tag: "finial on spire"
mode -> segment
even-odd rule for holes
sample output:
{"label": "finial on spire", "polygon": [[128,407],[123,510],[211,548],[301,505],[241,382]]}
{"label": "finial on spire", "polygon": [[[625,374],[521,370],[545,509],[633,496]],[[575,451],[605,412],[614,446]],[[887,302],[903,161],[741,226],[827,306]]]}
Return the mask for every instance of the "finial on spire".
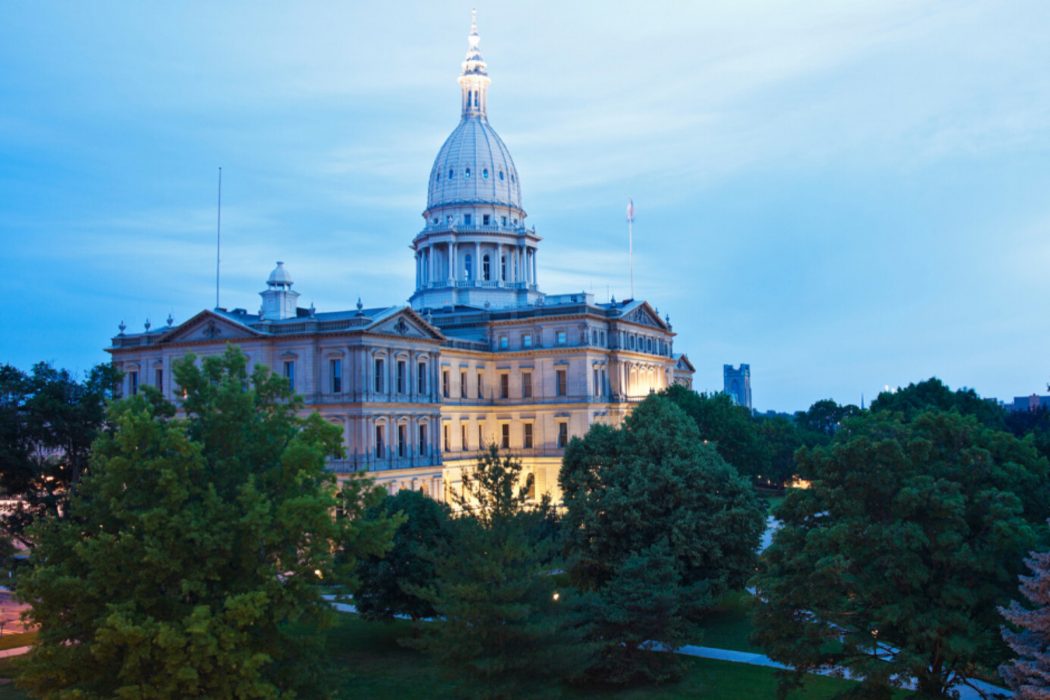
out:
{"label": "finial on spire", "polygon": [[477,25],[477,12],[476,8],[472,8],[471,13],[471,36],[478,36]]}

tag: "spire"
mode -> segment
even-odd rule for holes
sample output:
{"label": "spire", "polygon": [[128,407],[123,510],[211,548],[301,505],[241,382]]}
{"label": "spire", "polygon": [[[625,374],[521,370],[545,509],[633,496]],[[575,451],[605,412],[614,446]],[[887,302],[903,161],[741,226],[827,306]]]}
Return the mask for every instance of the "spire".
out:
{"label": "spire", "polygon": [[480,38],[477,28],[477,17],[476,10],[472,10],[471,29],[468,39],[468,50],[462,66],[462,71],[458,81],[461,88],[461,97],[462,115],[464,119],[474,117],[486,118],[487,89],[491,81],[487,73],[487,65],[479,50]]}

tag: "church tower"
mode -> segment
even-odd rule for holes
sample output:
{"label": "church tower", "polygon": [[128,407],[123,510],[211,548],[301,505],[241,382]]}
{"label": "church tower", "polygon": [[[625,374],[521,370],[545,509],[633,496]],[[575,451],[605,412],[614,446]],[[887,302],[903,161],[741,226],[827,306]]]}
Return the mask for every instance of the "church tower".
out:
{"label": "church tower", "polygon": [[491,80],[479,47],[480,42],[475,15],[472,20],[467,53],[459,76],[461,120],[439,151],[430,174],[427,207],[423,214],[425,226],[412,242],[416,263],[416,289],[410,300],[415,309],[436,309],[460,306],[497,309],[527,306],[541,298],[536,277],[536,255],[540,237],[525,225],[526,213],[522,207],[520,182],[516,168],[505,144],[487,120],[487,94]]}

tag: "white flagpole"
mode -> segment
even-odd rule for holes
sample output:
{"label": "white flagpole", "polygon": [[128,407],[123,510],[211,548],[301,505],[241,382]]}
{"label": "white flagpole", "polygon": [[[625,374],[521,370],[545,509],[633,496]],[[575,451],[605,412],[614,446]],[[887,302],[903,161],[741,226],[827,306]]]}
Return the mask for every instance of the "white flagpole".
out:
{"label": "white flagpole", "polygon": [[633,230],[634,210],[633,199],[629,198],[627,209],[628,237],[629,239],[629,268],[630,290],[630,299],[634,299],[633,255]]}
{"label": "white flagpole", "polygon": [[222,190],[222,169],[220,165],[218,169],[218,184],[217,207],[217,225],[216,248],[216,309],[220,308],[220,272],[221,250],[221,212]]}

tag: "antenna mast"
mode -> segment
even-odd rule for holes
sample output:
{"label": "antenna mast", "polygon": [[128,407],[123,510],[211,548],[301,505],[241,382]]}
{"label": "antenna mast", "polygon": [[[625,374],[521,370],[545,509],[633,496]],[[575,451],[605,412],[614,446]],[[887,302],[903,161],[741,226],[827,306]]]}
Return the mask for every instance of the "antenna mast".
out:
{"label": "antenna mast", "polygon": [[220,308],[220,264],[221,258],[220,254],[221,250],[221,213],[222,191],[222,167],[218,167],[218,188],[217,211],[217,227],[216,250],[216,296],[215,309]]}

